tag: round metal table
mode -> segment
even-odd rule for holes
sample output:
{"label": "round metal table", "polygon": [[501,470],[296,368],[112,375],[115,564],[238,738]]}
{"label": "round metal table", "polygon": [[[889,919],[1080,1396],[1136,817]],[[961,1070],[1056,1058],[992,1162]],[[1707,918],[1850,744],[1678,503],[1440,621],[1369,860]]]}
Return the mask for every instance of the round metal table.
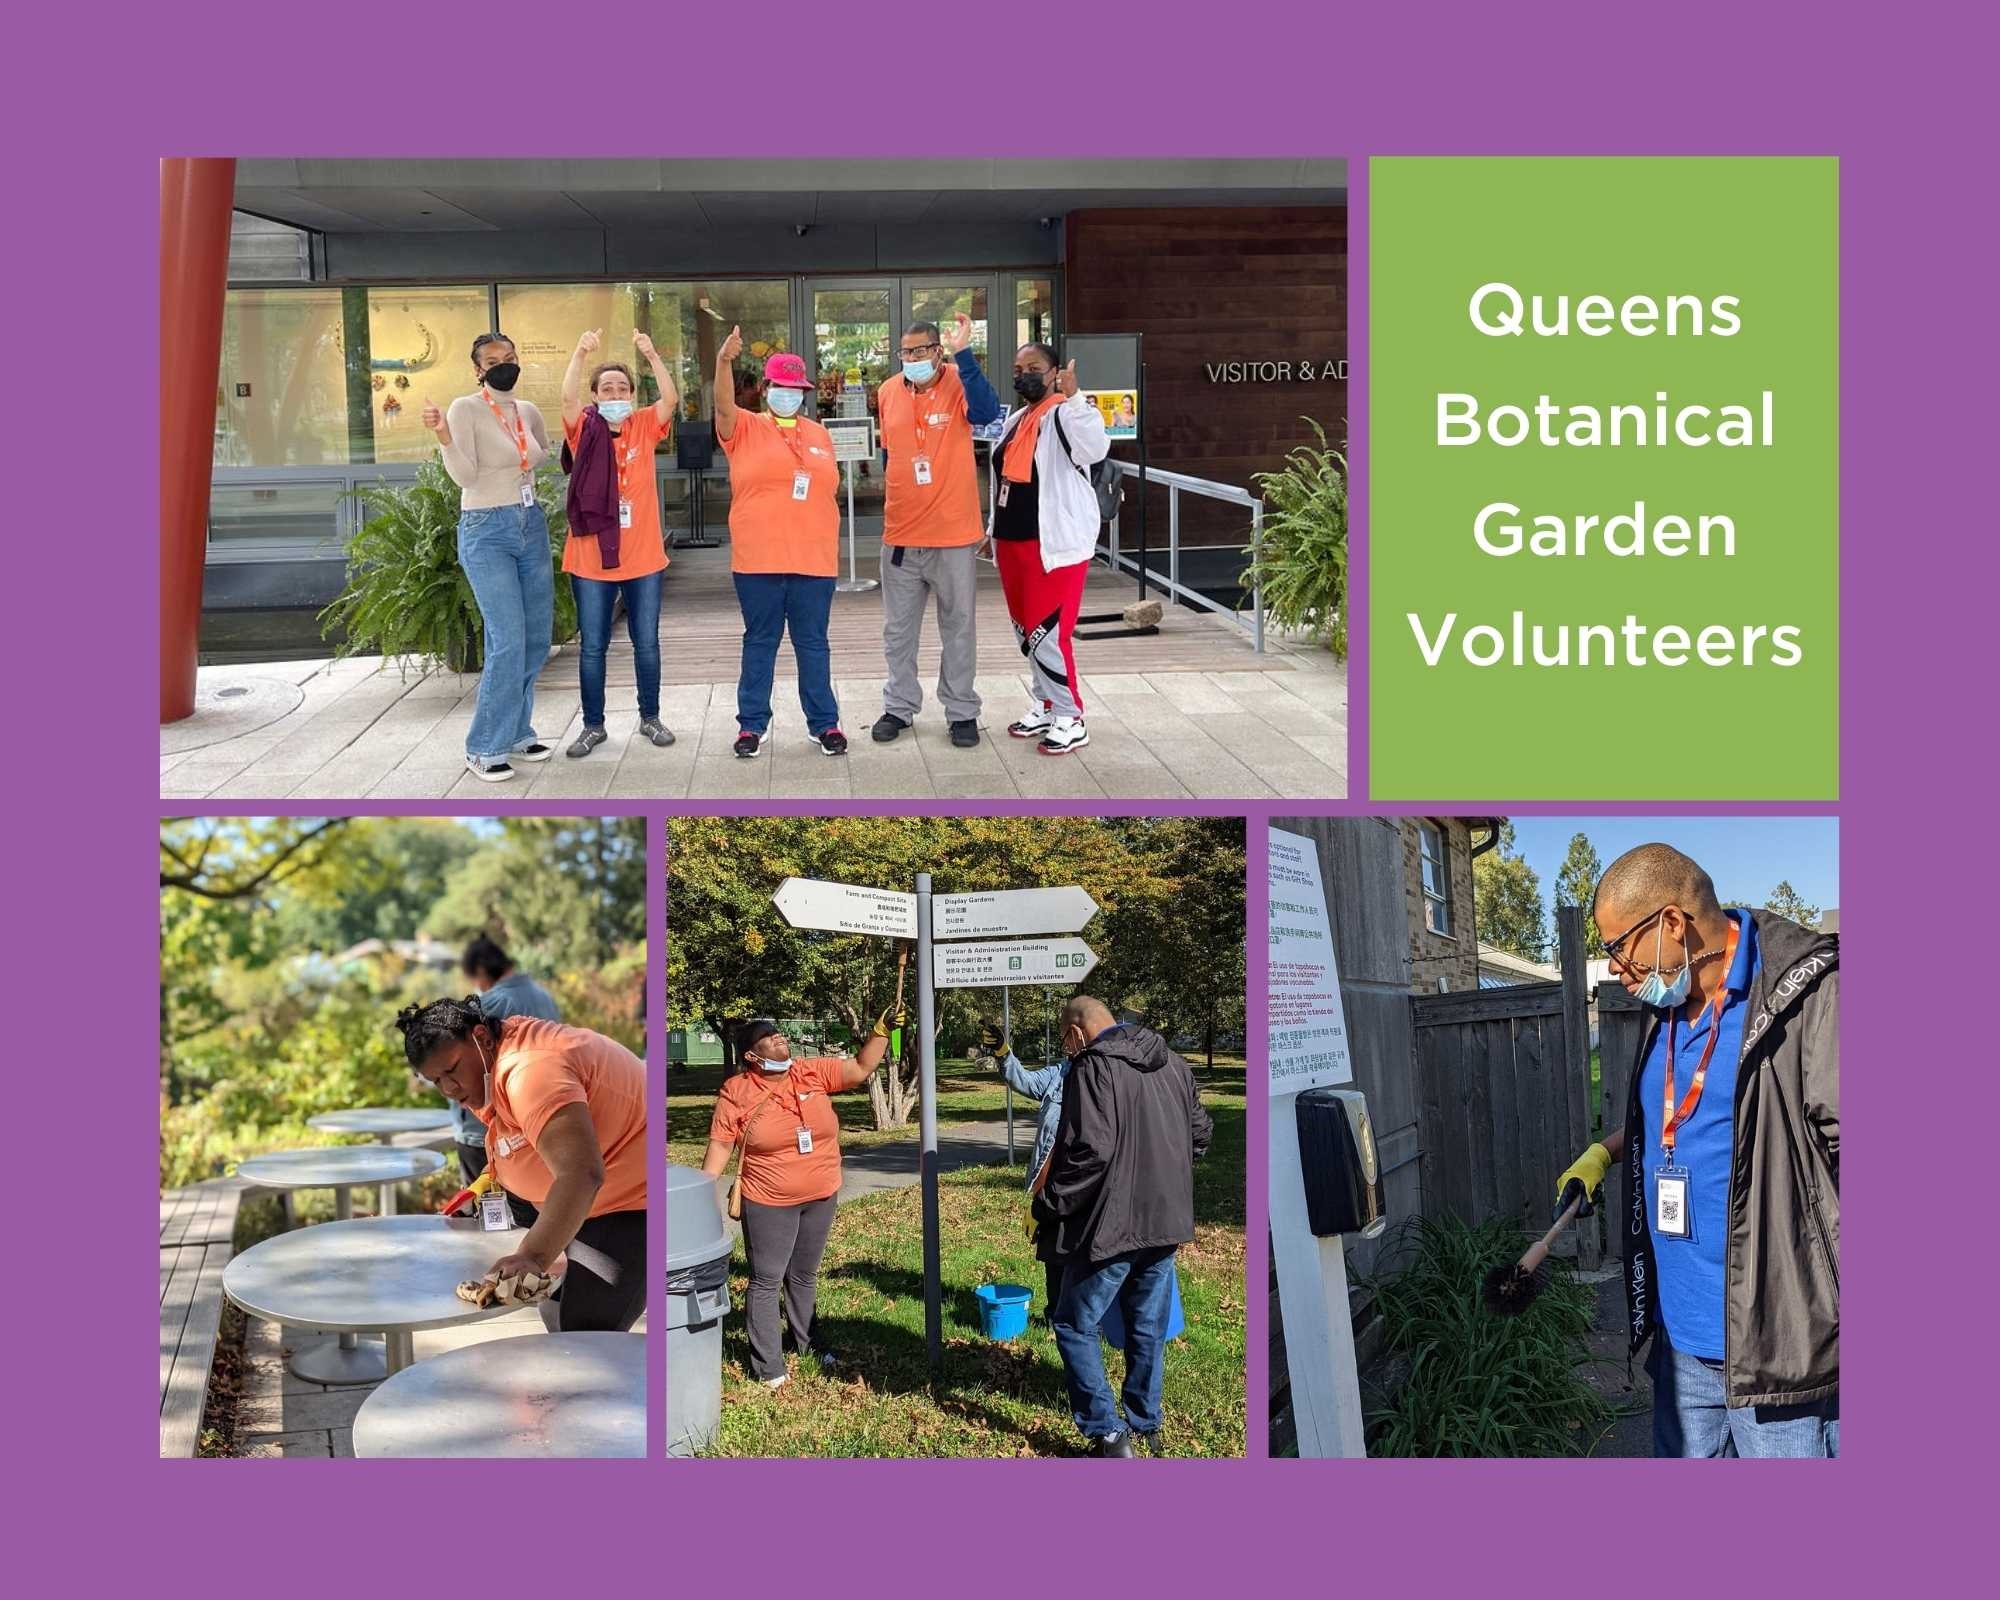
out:
{"label": "round metal table", "polygon": [[[459,1282],[483,1277],[495,1261],[519,1248],[526,1230],[484,1231],[476,1219],[412,1215],[338,1221],[283,1234],[258,1244],[227,1263],[222,1281],[226,1296],[248,1314],[303,1330],[336,1333],[383,1333],[382,1366],[365,1382],[401,1371],[411,1363],[413,1332],[501,1316],[517,1308],[503,1305],[480,1308],[456,1297]],[[374,1355],[374,1346],[362,1345],[357,1355]]]}
{"label": "round metal table", "polygon": [[[345,1222],[352,1217],[352,1191],[354,1187],[380,1185],[383,1193],[393,1197],[394,1183],[440,1170],[445,1159],[437,1152],[376,1145],[321,1148],[268,1153],[247,1159],[236,1168],[237,1175],[263,1187],[286,1191],[326,1187],[334,1191],[336,1220]],[[386,1372],[384,1353],[378,1346],[362,1346],[356,1333],[343,1333],[334,1345],[303,1350],[290,1362],[292,1372],[310,1381],[337,1385],[378,1381]]]}
{"label": "round metal table", "polygon": [[[308,1119],[308,1126],[318,1131],[370,1135],[380,1144],[388,1145],[393,1135],[454,1129],[453,1112],[447,1107],[357,1108],[325,1113]],[[397,1209],[394,1183],[384,1183],[380,1189],[378,1215],[394,1215]]]}
{"label": "round metal table", "polygon": [[619,1332],[585,1332],[496,1339],[440,1354],[396,1374],[366,1398],[352,1424],[355,1457],[452,1458],[484,1457],[633,1458],[644,1456],[646,1433],[645,1335]]}

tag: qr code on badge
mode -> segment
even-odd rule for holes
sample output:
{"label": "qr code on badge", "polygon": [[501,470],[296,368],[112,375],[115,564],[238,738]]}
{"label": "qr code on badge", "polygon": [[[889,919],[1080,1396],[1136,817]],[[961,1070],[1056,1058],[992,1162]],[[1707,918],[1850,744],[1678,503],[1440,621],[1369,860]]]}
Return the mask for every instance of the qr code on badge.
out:
{"label": "qr code on badge", "polygon": [[1663,1189],[1660,1195],[1660,1219],[1662,1227],[1671,1230],[1677,1230],[1683,1226],[1684,1204],[1681,1192],[1677,1188],[1669,1190]]}

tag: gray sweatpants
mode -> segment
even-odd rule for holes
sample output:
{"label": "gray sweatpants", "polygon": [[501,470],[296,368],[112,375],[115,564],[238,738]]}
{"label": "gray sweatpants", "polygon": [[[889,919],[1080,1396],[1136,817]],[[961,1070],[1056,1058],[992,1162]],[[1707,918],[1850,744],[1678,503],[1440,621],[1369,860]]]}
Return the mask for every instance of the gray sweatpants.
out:
{"label": "gray sweatpants", "polygon": [[779,1315],[781,1298],[794,1343],[802,1353],[811,1351],[818,1270],[838,1204],[838,1195],[789,1207],[768,1206],[743,1198],[743,1234],[749,1269],[746,1318],[752,1376],[762,1381],[786,1374]]}
{"label": "gray sweatpants", "polygon": [[883,643],[888,673],[883,696],[884,712],[914,722],[924,696],[917,674],[917,656],[928,595],[934,594],[942,652],[936,693],[949,721],[977,721],[982,705],[975,687],[976,659],[975,607],[977,567],[974,544],[949,549],[882,545],[881,576],[884,610]]}

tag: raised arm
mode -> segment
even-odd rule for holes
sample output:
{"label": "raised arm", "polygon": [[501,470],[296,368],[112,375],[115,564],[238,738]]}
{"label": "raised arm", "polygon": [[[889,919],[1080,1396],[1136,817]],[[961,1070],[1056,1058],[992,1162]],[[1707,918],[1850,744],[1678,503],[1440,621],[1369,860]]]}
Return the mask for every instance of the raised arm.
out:
{"label": "raised arm", "polygon": [[739,327],[732,327],[731,333],[718,350],[714,378],[714,421],[718,440],[728,440],[733,436],[738,412],[734,396],[734,361],[741,351],[743,343]]}
{"label": "raised arm", "polygon": [[566,429],[577,421],[583,409],[583,371],[590,357],[596,353],[602,344],[602,330],[585,330],[581,335],[565,370],[561,391],[562,413]]}
{"label": "raised arm", "polygon": [[660,358],[650,337],[642,331],[634,329],[634,341],[638,354],[647,362],[658,386],[660,397],[653,409],[663,432],[670,427],[678,408],[679,396],[676,384]]}
{"label": "raised arm", "polygon": [[1057,388],[1064,397],[1062,405],[1065,430],[1073,460],[1079,467],[1088,467],[1108,456],[1109,442],[1102,415],[1095,404],[1080,395],[1075,370],[1075,361],[1071,361],[1055,375]]}
{"label": "raised arm", "polygon": [[969,346],[973,331],[972,320],[964,313],[959,313],[945,338],[952,355],[966,398],[966,413],[968,421],[975,425],[990,423],[1000,417],[1004,410],[1002,403]]}
{"label": "raised arm", "polygon": [[[881,1061],[888,1047],[892,1021],[892,1012],[886,1009],[877,1020],[855,1059],[843,1064],[839,1087],[843,1091],[853,1089],[865,1084]],[[901,1027],[906,1019],[904,1011],[894,1010],[893,1027]]]}

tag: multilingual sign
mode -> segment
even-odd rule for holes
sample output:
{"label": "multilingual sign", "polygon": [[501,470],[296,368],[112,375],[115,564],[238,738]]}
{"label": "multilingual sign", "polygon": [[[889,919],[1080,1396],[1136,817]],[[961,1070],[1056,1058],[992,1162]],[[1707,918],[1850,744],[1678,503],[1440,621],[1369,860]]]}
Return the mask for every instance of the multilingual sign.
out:
{"label": "multilingual sign", "polygon": [[1071,933],[1082,931],[1099,908],[1084,888],[1075,885],[933,896],[933,937],[947,939]]}
{"label": "multilingual sign", "polygon": [[1071,984],[1083,979],[1097,964],[1097,955],[1079,938],[1065,938],[935,945],[934,950],[934,987],[941,988],[1003,987],[1018,984],[1038,985]]}
{"label": "multilingual sign", "polygon": [[916,896],[911,893],[788,876],[773,895],[773,903],[791,926],[796,928],[912,939],[917,936]]}

